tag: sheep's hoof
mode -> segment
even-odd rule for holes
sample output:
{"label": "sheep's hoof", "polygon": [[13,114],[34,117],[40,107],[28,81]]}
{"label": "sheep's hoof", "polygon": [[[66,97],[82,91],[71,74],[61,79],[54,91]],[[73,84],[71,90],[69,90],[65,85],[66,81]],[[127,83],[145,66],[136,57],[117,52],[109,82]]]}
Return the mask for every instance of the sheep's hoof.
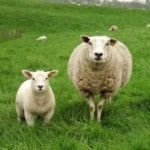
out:
{"label": "sheep's hoof", "polygon": [[101,120],[100,118],[99,118],[97,118],[97,122],[99,122],[100,124]]}
{"label": "sheep's hoof", "polygon": [[29,127],[33,127],[34,123],[32,122],[27,122],[27,124]]}
{"label": "sheep's hoof", "polygon": [[20,122],[21,122],[21,118],[19,117],[17,117],[17,121]]}

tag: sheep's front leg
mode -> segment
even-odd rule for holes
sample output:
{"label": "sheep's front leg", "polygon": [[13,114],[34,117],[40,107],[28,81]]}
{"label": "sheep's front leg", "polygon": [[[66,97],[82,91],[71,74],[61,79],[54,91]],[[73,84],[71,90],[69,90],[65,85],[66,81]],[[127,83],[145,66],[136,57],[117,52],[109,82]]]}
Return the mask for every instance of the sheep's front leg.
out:
{"label": "sheep's front leg", "polygon": [[93,120],[94,118],[95,109],[94,98],[93,94],[89,92],[90,91],[83,89],[85,90],[80,90],[81,95],[82,95],[88,99],[89,108],[90,114],[90,119]]}
{"label": "sheep's front leg", "polygon": [[88,100],[90,113],[90,119],[93,120],[94,118],[95,109],[94,98],[93,96],[89,96]]}
{"label": "sheep's front leg", "polygon": [[105,99],[102,97],[98,103],[97,106],[97,121],[100,122],[101,121],[101,117],[103,106]]}
{"label": "sheep's front leg", "polygon": [[28,126],[31,126],[29,127],[33,126],[34,121],[34,117],[33,114],[27,111],[25,111],[25,119],[27,122]]}
{"label": "sheep's front leg", "polygon": [[53,116],[54,112],[54,109],[51,109],[51,110],[44,114],[43,118],[44,120],[44,124],[48,124]]}

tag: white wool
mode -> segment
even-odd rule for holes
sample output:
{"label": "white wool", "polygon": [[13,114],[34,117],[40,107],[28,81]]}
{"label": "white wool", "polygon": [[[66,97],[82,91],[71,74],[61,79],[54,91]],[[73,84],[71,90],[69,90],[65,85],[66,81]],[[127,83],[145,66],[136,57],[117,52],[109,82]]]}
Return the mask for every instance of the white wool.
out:
{"label": "white wool", "polygon": [[150,27],[150,24],[147,24],[146,27]]}
{"label": "white wool", "polygon": [[117,31],[118,30],[118,26],[114,25],[110,27],[109,30],[110,31]]}
{"label": "white wool", "polygon": [[94,100],[94,95],[99,95],[102,97],[97,105],[97,120],[100,121],[102,108],[103,104],[106,99],[109,99],[116,94],[118,90],[128,82],[131,76],[132,68],[132,60],[131,55],[127,47],[122,43],[115,39],[107,37],[108,36],[97,36],[91,37],[85,36],[81,36],[83,43],[82,43],[75,48],[70,57],[68,64],[68,73],[69,77],[78,91],[81,92],[79,93],[87,98],[88,98],[90,110],[90,115],[92,120],[94,116],[95,107]]}
{"label": "white wool", "polygon": [[47,38],[44,34],[43,36],[38,37],[37,40],[38,41],[43,41],[47,40]]}
{"label": "white wool", "polygon": [[32,126],[34,122],[34,118],[36,114],[43,115],[44,121],[46,123],[48,123],[52,117],[54,113],[55,107],[55,97],[52,89],[49,84],[48,78],[52,77],[57,75],[58,71],[56,70],[46,72],[42,71],[31,72],[27,70],[23,70],[22,72],[25,77],[30,78],[22,83],[19,88],[17,92],[16,99],[16,106],[17,116],[18,120],[21,120],[21,118],[25,118],[26,121],[29,126]]}

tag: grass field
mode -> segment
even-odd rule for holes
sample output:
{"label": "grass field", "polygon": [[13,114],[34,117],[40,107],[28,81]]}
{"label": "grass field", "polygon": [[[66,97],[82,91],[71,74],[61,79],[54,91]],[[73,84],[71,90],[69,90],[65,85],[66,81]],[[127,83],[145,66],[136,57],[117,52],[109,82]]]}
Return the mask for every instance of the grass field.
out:
{"label": "grass field", "polygon": [[[150,23],[150,10],[125,9],[100,7],[94,6],[80,6],[64,4],[54,4],[43,2],[39,0],[0,0],[0,31],[1,35],[0,42],[0,150],[77,150],[150,150],[150,28],[144,27]],[[107,35],[118,39],[126,44],[132,53],[133,59],[133,74],[129,84],[114,97],[112,103],[104,106],[101,124],[94,121],[89,121],[89,115],[88,106],[85,99],[79,95],[69,80],[66,72],[68,59],[74,47],[81,42],[79,38],[81,34],[92,35]],[[26,123],[18,123],[16,119],[15,104],[15,97],[17,89],[21,83],[25,78],[21,73],[22,69],[36,70],[39,69],[46,70],[59,69],[59,75],[55,78],[51,79],[50,83],[54,91],[56,98],[56,109],[55,114],[50,124],[45,127],[41,125],[41,120],[37,120],[36,125],[32,128],[27,127]],[[4,39],[3,31],[7,33],[15,29],[19,29],[23,34],[15,39],[14,35],[9,36],[6,34]],[[108,31],[109,27],[114,24],[119,25],[119,31],[111,33]],[[44,42],[37,42],[36,38],[44,33],[49,39]]]}

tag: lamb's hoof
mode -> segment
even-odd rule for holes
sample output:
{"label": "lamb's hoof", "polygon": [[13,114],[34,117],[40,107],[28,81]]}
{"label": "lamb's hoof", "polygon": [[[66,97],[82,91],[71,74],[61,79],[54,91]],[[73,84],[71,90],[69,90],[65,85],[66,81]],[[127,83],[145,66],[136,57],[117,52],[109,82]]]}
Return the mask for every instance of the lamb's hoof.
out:
{"label": "lamb's hoof", "polygon": [[45,120],[42,125],[45,126],[49,125],[50,124],[50,120]]}
{"label": "lamb's hoof", "polygon": [[17,121],[20,122],[21,122],[21,118],[19,117],[17,117]]}

